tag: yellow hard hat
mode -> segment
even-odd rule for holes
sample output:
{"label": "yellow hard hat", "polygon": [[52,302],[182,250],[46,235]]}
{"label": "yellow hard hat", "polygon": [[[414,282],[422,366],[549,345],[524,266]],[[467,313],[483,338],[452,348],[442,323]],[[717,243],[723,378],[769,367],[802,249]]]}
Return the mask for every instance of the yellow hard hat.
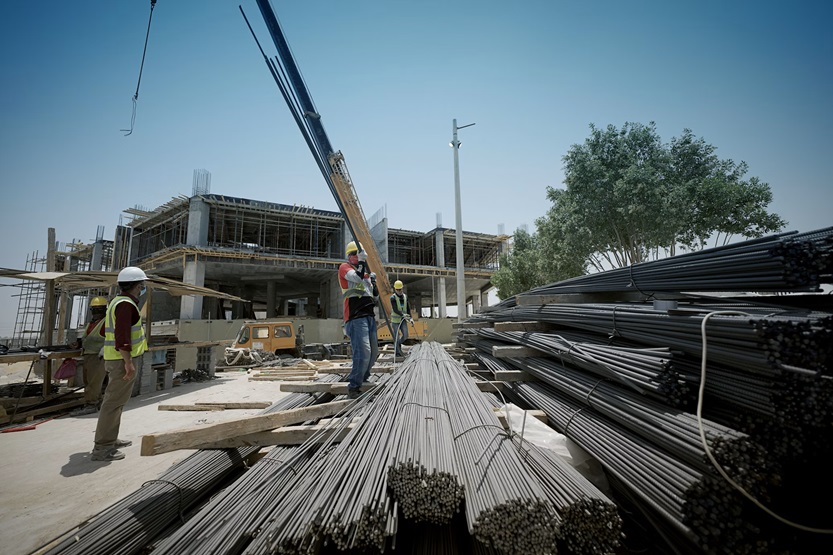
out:
{"label": "yellow hard hat", "polygon": [[394,289],[402,289],[403,287],[403,282],[399,280],[396,280],[394,283]]}
{"label": "yellow hard hat", "polygon": [[104,297],[98,296],[91,299],[89,306],[91,308],[102,307],[106,307],[108,304],[107,300]]}
{"label": "yellow hard hat", "polygon": [[350,241],[347,245],[345,252],[348,256],[351,254],[358,252],[359,249],[363,250],[363,247],[360,242],[358,248],[355,241]]}

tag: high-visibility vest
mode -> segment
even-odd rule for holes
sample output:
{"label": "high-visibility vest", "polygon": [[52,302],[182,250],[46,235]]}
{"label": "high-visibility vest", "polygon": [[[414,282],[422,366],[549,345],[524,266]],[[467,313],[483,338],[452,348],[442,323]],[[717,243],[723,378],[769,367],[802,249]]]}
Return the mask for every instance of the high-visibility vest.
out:
{"label": "high-visibility vest", "polygon": [[[398,309],[400,313],[404,315],[406,310],[407,304],[407,297],[404,293],[401,297],[394,293],[391,297],[391,304],[396,303]],[[402,320],[403,316],[402,316],[395,311],[391,311],[391,324],[399,324]]]}
{"label": "high-visibility vest", "polygon": [[[124,295],[119,295],[112,300],[108,306],[105,318],[104,360],[118,360],[123,359],[120,351],[116,349],[115,336],[115,309],[117,305],[123,302],[128,302],[135,307],[138,313],[138,307],[131,297]],[[147,343],[141,318],[140,317],[137,323],[131,326],[131,358],[142,355],[147,349]]]}
{"label": "high-visibility vest", "polygon": [[104,324],[104,317],[95,324],[90,332],[84,336],[82,341],[83,349],[83,354],[98,354],[105,342],[105,338],[101,336],[101,330]]}
{"label": "high-visibility vest", "polygon": [[364,282],[356,283],[347,280],[349,287],[347,288],[341,287],[342,293],[342,298],[346,300],[347,299],[355,297],[364,297],[367,290],[366,289]]}

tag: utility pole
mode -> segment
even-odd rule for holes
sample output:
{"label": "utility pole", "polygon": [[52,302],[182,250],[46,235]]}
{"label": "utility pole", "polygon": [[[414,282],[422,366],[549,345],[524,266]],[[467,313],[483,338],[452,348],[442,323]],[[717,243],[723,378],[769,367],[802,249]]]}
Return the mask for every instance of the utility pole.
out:
{"label": "utility pole", "polygon": [[457,288],[458,322],[462,322],[467,314],[466,304],[464,269],[464,262],[462,234],[461,199],[459,169],[459,157],[458,152],[461,144],[457,136],[457,130],[475,125],[475,123],[465,125],[458,127],[456,119],[453,119],[453,137],[450,145],[454,151],[454,169],[455,191],[456,215],[456,274]]}

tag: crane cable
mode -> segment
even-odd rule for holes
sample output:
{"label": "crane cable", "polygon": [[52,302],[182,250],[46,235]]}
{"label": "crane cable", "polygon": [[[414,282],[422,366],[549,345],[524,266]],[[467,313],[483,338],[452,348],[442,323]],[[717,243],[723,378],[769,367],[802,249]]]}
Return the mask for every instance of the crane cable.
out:
{"label": "crane cable", "polygon": [[150,0],[151,6],[149,19],[140,68],[136,91],[132,98],[132,113],[130,127],[129,129],[121,129],[122,132],[126,132],[124,136],[132,135],[136,115],[137,103],[143,68],[147,47],[154,8],[157,0]]}

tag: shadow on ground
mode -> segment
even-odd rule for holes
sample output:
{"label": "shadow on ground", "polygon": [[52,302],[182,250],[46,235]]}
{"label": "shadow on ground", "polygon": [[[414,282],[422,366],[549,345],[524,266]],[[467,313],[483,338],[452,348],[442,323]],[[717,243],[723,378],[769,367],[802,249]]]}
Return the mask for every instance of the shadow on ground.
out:
{"label": "shadow on ground", "polygon": [[71,454],[67,463],[62,466],[60,474],[65,477],[70,477],[93,473],[97,470],[111,464],[110,461],[91,461],[91,452],[83,452]]}

